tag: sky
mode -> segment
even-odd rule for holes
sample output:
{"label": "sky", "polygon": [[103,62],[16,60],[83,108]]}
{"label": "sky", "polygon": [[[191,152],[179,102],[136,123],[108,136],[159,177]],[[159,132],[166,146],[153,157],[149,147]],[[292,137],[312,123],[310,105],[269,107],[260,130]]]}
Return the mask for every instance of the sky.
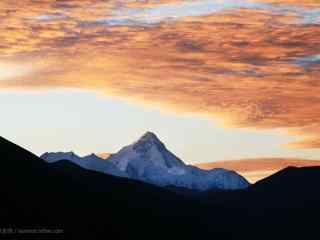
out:
{"label": "sky", "polygon": [[153,131],[177,155],[188,163],[208,162],[218,160],[265,157],[286,157],[320,159],[320,2],[316,0],[238,0],[180,0],[128,1],[77,0],[63,1],[45,0],[41,1],[21,0],[14,4],[8,0],[1,0],[0,5],[0,101],[1,119],[0,134],[38,154],[48,151],[74,151],[82,155],[94,152],[114,152],[138,139],[145,131]]}

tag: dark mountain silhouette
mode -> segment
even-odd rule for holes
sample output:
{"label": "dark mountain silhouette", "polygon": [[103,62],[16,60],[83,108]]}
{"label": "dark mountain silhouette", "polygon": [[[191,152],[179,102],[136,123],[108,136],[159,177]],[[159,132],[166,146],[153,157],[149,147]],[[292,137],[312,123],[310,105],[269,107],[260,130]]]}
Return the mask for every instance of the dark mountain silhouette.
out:
{"label": "dark mountain silhouette", "polygon": [[258,196],[262,195],[269,195],[268,200],[268,206],[287,207],[303,208],[307,206],[311,206],[318,207],[320,200],[320,191],[319,187],[320,173],[320,167],[304,167],[300,168],[294,167],[288,167],[276,173],[269,177],[259,181],[251,187],[251,192]]}
{"label": "dark mountain silhouette", "polygon": [[[148,239],[154,235],[165,237],[176,234],[182,237],[196,239],[201,229],[210,229],[205,219],[201,219],[207,207],[203,204],[203,206],[181,197],[170,191],[144,183],[108,175],[83,169],[67,161],[62,161],[52,165],[46,163],[31,153],[5,140],[0,137],[0,154],[1,158],[0,179],[4,186],[0,189],[1,195],[0,226],[5,226],[27,228],[61,228],[66,230],[64,238],[99,239],[107,237],[111,239]],[[219,234],[220,230],[214,230],[214,234]]]}
{"label": "dark mountain silhouette", "polygon": [[0,175],[1,186],[0,191],[0,228],[9,228],[36,229],[43,228],[52,229],[56,228],[64,230],[64,234],[37,235],[17,234],[7,235],[0,234],[1,239],[70,239],[220,239],[310,239],[317,231],[319,211],[320,188],[316,186],[320,181],[320,168],[289,168],[257,183],[245,190],[233,191],[211,191],[203,193],[185,193],[182,188],[178,191],[161,188],[137,181],[121,178],[83,169],[69,161],[60,161],[50,165],[31,153],[0,137],[0,158],[1,162]]}

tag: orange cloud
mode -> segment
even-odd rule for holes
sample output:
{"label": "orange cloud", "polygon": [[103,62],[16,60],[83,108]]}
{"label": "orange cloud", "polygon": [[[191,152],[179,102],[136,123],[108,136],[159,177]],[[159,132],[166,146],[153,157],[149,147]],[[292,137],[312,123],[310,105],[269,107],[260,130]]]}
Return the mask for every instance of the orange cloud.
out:
{"label": "orange cloud", "polygon": [[[320,146],[320,127],[315,127],[317,134],[310,139],[310,129],[318,120],[320,116],[319,78],[320,63],[314,62],[298,63],[305,56],[319,55],[320,25],[297,23],[300,17],[295,12],[282,14],[275,13],[270,9],[231,9],[204,16],[183,17],[177,21],[166,21],[147,26],[135,24],[112,25],[97,21],[104,18],[112,18],[112,12],[117,7],[116,2],[88,1],[71,1],[65,4],[46,1],[38,5],[25,0],[25,4],[13,7],[3,0],[0,5],[8,13],[0,15],[4,21],[0,23],[0,49],[2,61],[22,62],[31,61],[38,69],[35,74],[0,81],[0,88],[53,88],[60,87],[89,89],[103,94],[107,94],[175,110],[208,115],[222,120],[223,124],[228,127],[289,129],[290,133],[306,137],[305,141],[290,144],[290,146],[311,148]],[[122,7],[150,8],[159,3],[149,3],[145,5],[141,2],[122,3]],[[305,1],[305,5],[310,7],[311,1]],[[295,2],[286,0],[286,4]],[[182,1],[165,1],[169,3]]]}

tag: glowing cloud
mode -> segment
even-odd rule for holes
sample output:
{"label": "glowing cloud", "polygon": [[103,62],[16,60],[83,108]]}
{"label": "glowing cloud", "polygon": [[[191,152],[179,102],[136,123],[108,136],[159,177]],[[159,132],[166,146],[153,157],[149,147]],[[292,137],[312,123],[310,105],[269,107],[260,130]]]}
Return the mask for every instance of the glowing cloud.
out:
{"label": "glowing cloud", "polygon": [[[15,76],[14,81],[5,80],[0,82],[0,88],[43,88],[62,87],[90,89],[99,93],[126,98],[145,104],[151,104],[174,110],[207,115],[221,120],[226,127],[266,129],[279,128],[306,137],[306,141],[291,144],[295,147],[319,147],[320,127],[315,125],[320,117],[320,83],[319,43],[320,37],[319,18],[320,4],[313,1],[269,1],[171,1],[153,1],[145,3],[141,1],[75,1],[53,4],[50,0],[39,3],[23,0],[14,6],[8,1],[1,1],[0,9],[6,9],[0,15],[0,52],[4,62],[20,57],[42,70],[32,74]],[[11,76],[13,71],[3,70],[3,75]],[[58,13],[63,17],[53,17]]]}
{"label": "glowing cloud", "polygon": [[0,61],[0,81],[2,80],[6,80],[18,77],[24,76],[31,73],[34,70],[31,65],[24,64],[20,64],[2,63]]}

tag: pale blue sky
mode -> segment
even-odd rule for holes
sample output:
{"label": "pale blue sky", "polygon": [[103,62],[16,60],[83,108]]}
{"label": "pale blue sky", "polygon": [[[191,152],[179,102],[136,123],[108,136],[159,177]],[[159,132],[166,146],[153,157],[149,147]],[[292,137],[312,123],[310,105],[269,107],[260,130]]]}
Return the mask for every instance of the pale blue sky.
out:
{"label": "pale blue sky", "polygon": [[296,150],[284,149],[279,146],[296,139],[279,133],[274,130],[253,131],[237,129],[226,129],[216,126],[213,120],[198,116],[184,114],[180,115],[163,111],[155,108],[130,104],[124,101],[101,96],[88,92],[72,90],[56,90],[52,91],[32,92],[19,91],[0,92],[1,124],[1,135],[23,146],[37,154],[47,151],[68,151],[72,150],[82,155],[94,152],[114,152],[136,140],[146,131],[154,131],[167,146],[171,150],[187,163],[208,162],[215,160],[281,156],[287,157],[315,158],[320,155],[320,150]]}

